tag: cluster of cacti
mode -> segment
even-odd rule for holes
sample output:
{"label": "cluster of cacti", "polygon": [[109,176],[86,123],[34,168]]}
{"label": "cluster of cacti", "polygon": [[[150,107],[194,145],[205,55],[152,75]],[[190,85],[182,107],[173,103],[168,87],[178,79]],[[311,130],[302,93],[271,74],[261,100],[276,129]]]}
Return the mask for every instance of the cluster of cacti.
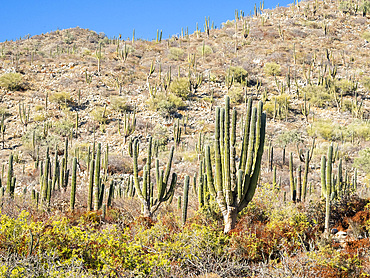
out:
{"label": "cluster of cacti", "polygon": [[101,67],[102,51],[102,43],[99,43],[99,45],[97,49],[96,48],[95,56],[98,61],[98,71],[100,74]]}
{"label": "cluster of cacti", "polygon": [[308,121],[308,117],[310,112],[310,103],[307,104],[306,92],[305,94],[304,92],[304,96],[303,100],[304,102],[302,107],[301,108],[302,113],[306,120],[307,121]]}
{"label": "cluster of cacti", "polygon": [[157,43],[162,41],[162,31],[161,29],[159,33],[159,31],[157,28],[157,32],[156,41]]}
{"label": "cluster of cacti", "polygon": [[297,198],[297,201],[301,201],[302,199],[304,202],[306,197],[307,191],[308,173],[309,171],[309,164],[312,158],[314,149],[315,147],[315,139],[313,139],[312,144],[310,149],[307,149],[305,153],[304,154],[304,150],[299,148],[299,144],[297,144],[298,155],[301,162],[305,163],[304,168],[304,173],[302,186],[301,193]]}
{"label": "cluster of cacti", "polygon": [[[133,174],[135,189],[137,195],[142,204],[142,212],[145,217],[152,217],[155,212],[157,211],[161,204],[172,199],[174,193],[177,180],[177,174],[172,172],[172,178],[169,184],[169,180],[174,152],[174,148],[172,145],[170,152],[169,159],[165,170],[160,170],[158,157],[155,161],[155,167],[156,187],[151,180],[152,148],[152,139],[150,136],[148,147],[147,160],[143,169],[142,182],[139,179],[138,161],[139,151],[139,140],[135,139],[133,146]],[[154,192],[155,186],[157,190],[157,197],[155,197]]]}
{"label": "cluster of cacti", "polygon": [[229,232],[235,226],[237,214],[252,200],[256,189],[260,171],[262,155],[264,147],[266,120],[266,114],[262,112],[263,105],[260,100],[257,107],[252,108],[252,100],[250,97],[247,102],[247,110],[244,128],[239,165],[237,171],[236,142],[236,132],[237,114],[235,109],[233,110],[230,130],[230,99],[227,95],[225,98],[225,108],[216,107],[215,130],[215,143],[214,147],[215,155],[215,175],[213,173],[210,150],[210,145],[206,147],[205,159],[206,167],[206,181],[205,186],[212,196],[217,202],[224,218],[225,232]]}
{"label": "cluster of cacti", "polygon": [[135,112],[131,114],[125,113],[124,115],[123,130],[121,129],[121,125],[119,120],[118,123],[118,133],[122,136],[124,137],[124,143],[126,143],[127,138],[134,133],[134,132],[136,128],[136,114]]}
{"label": "cluster of cacti", "polygon": [[28,105],[28,110],[25,106],[24,103],[19,103],[19,115],[21,123],[22,123],[26,128],[29,122],[30,114],[30,105]]}

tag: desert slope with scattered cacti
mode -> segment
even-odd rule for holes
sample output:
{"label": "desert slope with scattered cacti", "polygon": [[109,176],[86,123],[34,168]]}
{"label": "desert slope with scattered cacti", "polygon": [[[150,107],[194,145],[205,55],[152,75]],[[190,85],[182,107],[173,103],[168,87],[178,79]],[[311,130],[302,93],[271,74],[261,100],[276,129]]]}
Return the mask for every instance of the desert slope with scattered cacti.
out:
{"label": "desert slope with scattered cacti", "polygon": [[236,11],[234,20],[228,20],[217,30],[207,16],[203,26],[191,35],[183,28],[180,35],[164,40],[159,31],[155,41],[145,41],[137,38],[108,37],[104,34],[77,27],[0,43],[0,162],[1,166],[0,273],[5,277],[60,277],[109,275],[113,277],[303,277],[370,277],[370,213],[369,209],[370,157],[370,1],[307,1],[265,10],[262,3],[256,5],[253,15],[246,16],[243,11]]}

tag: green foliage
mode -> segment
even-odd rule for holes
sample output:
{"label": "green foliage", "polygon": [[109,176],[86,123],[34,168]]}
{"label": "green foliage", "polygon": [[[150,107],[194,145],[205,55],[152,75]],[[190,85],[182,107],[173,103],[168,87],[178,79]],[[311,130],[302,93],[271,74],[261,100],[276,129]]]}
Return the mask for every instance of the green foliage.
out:
{"label": "green foliage", "polygon": [[326,140],[335,141],[340,139],[341,137],[341,126],[330,121],[326,120],[318,120],[320,121],[315,121],[312,125],[307,131],[310,136],[319,137],[321,137]]}
{"label": "green foliage", "polygon": [[359,156],[354,158],[354,162],[353,164],[355,168],[359,169],[365,173],[368,174],[370,173],[370,148],[366,148],[359,151],[358,155]]}
{"label": "green foliage", "polygon": [[326,140],[334,141],[343,140],[343,141],[364,140],[362,141],[370,140],[370,124],[366,121],[356,120],[346,126],[335,123],[329,120],[318,120],[313,123],[311,127],[307,131],[310,136],[320,137]]}
{"label": "green foliage", "polygon": [[90,114],[94,120],[102,124],[105,124],[107,122],[109,113],[110,113],[108,109],[105,108],[107,107],[97,107],[93,110],[92,110]]}
{"label": "green foliage", "polygon": [[169,129],[159,124],[158,124],[154,127],[153,132],[153,139],[158,143],[158,147],[163,150],[164,148],[167,144],[169,140]]}
{"label": "green foliage", "polygon": [[245,96],[245,94],[244,90],[242,86],[236,85],[237,86],[233,86],[228,92],[228,94],[231,100],[231,103],[237,104],[241,104],[244,100]]}
{"label": "green foliage", "polygon": [[158,111],[161,115],[165,116],[169,116],[177,111],[177,109],[181,109],[185,107],[183,100],[179,97],[173,94],[157,93],[156,95],[148,99],[147,103],[150,109],[153,110]]}
{"label": "green foliage", "polygon": [[347,79],[342,79],[337,81],[336,80],[335,85],[336,87],[338,92],[341,93],[343,93],[343,95],[350,94],[354,93],[357,87],[355,83]]}
{"label": "green foliage", "polygon": [[271,76],[279,76],[281,73],[281,66],[278,64],[274,62],[269,62],[271,63],[265,63],[264,67],[263,69],[265,74]]}
{"label": "green foliage", "polygon": [[234,78],[235,81],[241,84],[246,84],[246,78],[248,77],[248,73],[244,68],[240,67],[230,67],[230,73]]}
{"label": "green foliage", "polygon": [[169,50],[168,57],[170,60],[179,61],[177,60],[182,60],[182,59],[184,55],[184,50],[183,50],[180,48],[175,47],[171,47]]}
{"label": "green foliage", "polygon": [[131,109],[130,105],[127,102],[126,98],[118,96],[113,96],[110,98],[110,102],[112,109],[120,113],[122,113],[130,111]]}
{"label": "green foliage", "polygon": [[55,92],[49,96],[49,100],[59,105],[65,105],[66,107],[71,104],[72,100],[72,98],[69,92]]}
{"label": "green foliage", "polygon": [[0,87],[10,91],[14,91],[19,90],[24,88],[23,76],[19,73],[6,73],[0,76]]}
{"label": "green foliage", "polygon": [[171,83],[169,88],[172,93],[177,96],[180,97],[185,100],[188,99],[188,98],[190,94],[190,87],[189,80],[186,78],[179,78],[171,82]]}
{"label": "green foliage", "polygon": [[361,81],[362,84],[366,90],[370,91],[370,77],[363,77]]}
{"label": "green foliage", "polygon": [[289,144],[294,144],[298,143],[302,141],[302,137],[301,132],[300,132],[297,130],[289,130],[282,133],[277,136],[276,141],[279,146],[284,148],[285,147]]}
{"label": "green foliage", "polygon": [[318,85],[310,85],[303,87],[301,90],[301,95],[303,96],[305,92],[307,98],[311,104],[317,107],[320,107],[331,106],[333,101],[334,101],[333,96],[324,86]]}
{"label": "green foliage", "polygon": [[197,53],[201,58],[203,55],[203,50],[204,52],[204,56],[208,56],[213,53],[213,52],[212,48],[208,45],[204,45],[204,51],[203,49],[203,45],[202,45],[198,47],[197,48]]}
{"label": "green foliage", "polygon": [[57,134],[66,137],[64,136],[69,136],[71,133],[71,131],[74,127],[74,121],[70,119],[66,118],[64,118],[60,120],[55,122],[55,123],[53,126],[52,131]]}

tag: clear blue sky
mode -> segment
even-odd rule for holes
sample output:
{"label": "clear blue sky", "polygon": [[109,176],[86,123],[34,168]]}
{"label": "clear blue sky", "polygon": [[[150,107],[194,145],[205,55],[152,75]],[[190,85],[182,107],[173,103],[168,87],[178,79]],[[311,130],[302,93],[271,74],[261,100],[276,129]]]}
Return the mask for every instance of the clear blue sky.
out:
{"label": "clear blue sky", "polygon": [[[188,27],[191,34],[195,29],[197,21],[202,31],[205,15],[218,27],[225,21],[234,19],[234,9],[243,10],[246,16],[254,7],[254,3],[261,3],[245,0],[198,0],[159,0],[155,1],[141,0],[109,0],[105,1],[67,0],[56,1],[50,0],[0,0],[1,13],[0,20],[0,42],[7,40],[15,40],[28,34],[35,35],[59,29],[64,29],[78,26],[99,32],[103,32],[109,37],[117,36],[122,33],[123,38],[132,37],[132,30],[135,29],[136,37],[150,40],[155,38],[157,29],[163,29],[163,39],[171,35],[180,34],[182,28]],[[279,4],[284,7],[293,1],[286,0],[280,1],[274,0],[265,0],[264,8],[274,8]]]}

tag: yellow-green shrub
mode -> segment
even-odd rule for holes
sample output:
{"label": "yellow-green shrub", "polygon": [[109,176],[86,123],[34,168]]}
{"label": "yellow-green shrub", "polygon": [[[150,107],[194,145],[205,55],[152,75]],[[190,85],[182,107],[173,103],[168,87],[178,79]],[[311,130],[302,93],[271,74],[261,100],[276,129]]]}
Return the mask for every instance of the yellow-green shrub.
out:
{"label": "yellow-green shrub", "polygon": [[174,60],[176,61],[181,60],[184,55],[184,50],[183,50],[180,48],[175,47],[171,47],[169,50],[168,57],[170,60]]}
{"label": "yellow-green shrub", "polygon": [[268,62],[267,64],[266,62],[263,69],[265,74],[271,76],[279,76],[281,73],[281,66],[278,64],[274,62]]}
{"label": "yellow-green shrub", "polygon": [[22,89],[24,85],[23,80],[23,76],[19,73],[6,73],[0,76],[0,87],[10,91],[14,91]]}
{"label": "yellow-green shrub", "polygon": [[189,80],[186,78],[179,78],[171,82],[169,89],[173,94],[186,100],[189,97],[190,93],[190,89]]}

